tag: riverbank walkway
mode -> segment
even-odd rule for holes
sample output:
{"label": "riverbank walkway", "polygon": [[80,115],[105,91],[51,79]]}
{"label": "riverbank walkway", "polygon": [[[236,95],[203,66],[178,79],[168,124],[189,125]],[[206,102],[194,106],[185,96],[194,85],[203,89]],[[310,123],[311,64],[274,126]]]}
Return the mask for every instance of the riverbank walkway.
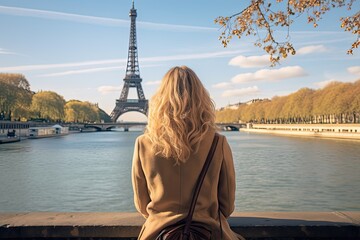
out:
{"label": "riverbank walkway", "polygon": [[241,128],[240,131],[252,133],[258,133],[271,134],[292,136],[305,137],[330,138],[335,139],[339,139],[360,140],[360,124],[248,124],[247,128]]}
{"label": "riverbank walkway", "polygon": [[[0,239],[114,239],[136,239],[144,220],[140,214],[136,213],[106,212],[106,213],[95,212],[91,213],[79,212],[75,213],[59,212],[30,212],[28,213],[0,213]],[[356,240],[360,239],[360,211],[358,212],[236,212],[230,217],[229,222],[233,230],[239,233],[248,239],[284,239],[288,240],[297,239],[327,239]]]}

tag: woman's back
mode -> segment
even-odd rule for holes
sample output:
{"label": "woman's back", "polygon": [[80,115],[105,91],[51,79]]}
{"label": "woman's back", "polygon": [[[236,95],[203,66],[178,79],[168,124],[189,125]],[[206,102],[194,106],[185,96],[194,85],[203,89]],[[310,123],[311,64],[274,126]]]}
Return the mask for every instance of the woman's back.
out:
{"label": "woman's back", "polygon": [[[176,166],[174,160],[160,157],[154,155],[151,150],[151,143],[145,135],[138,138],[135,149],[133,171],[133,176],[135,200],[135,205],[139,212],[143,214],[147,219],[144,228],[142,232],[141,239],[153,239],[161,229],[178,221],[184,218],[187,214],[194,191],[195,184],[203,165],[214,135],[213,131],[202,143],[201,149],[196,153],[191,155],[191,161]],[[211,227],[213,232],[219,236],[219,225],[218,212],[219,202],[222,215],[225,219],[231,214],[234,208],[235,176],[230,149],[225,137],[221,136],[212,161],[203,183],[197,202],[193,219],[195,221],[206,223]],[[226,239],[238,239],[236,238],[223,238]],[[226,227],[226,223],[222,225]]]}
{"label": "woman's back", "polygon": [[[150,104],[149,122],[145,134],[138,138],[135,145],[132,173],[132,177],[134,193],[134,202],[137,209],[146,219],[146,220],[138,239],[154,239],[164,227],[173,224],[186,217],[194,191],[195,185],[204,163],[216,131],[215,124],[214,106],[207,92],[193,71],[186,67],[175,67],[166,74],[160,87]],[[235,185],[235,176],[232,156],[230,148],[224,136],[220,137],[214,156],[204,180],[196,205],[193,220],[207,224],[213,233],[213,239],[220,239],[220,220],[223,230],[223,239],[238,239],[231,230],[226,220],[234,209]]]}

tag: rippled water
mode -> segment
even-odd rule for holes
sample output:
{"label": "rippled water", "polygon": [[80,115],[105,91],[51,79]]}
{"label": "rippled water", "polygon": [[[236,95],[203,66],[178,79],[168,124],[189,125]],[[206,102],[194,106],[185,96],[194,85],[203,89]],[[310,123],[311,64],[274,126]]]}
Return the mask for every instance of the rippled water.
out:
{"label": "rippled water", "polygon": [[[92,212],[107,211],[135,211],[132,200],[131,173],[131,163],[134,141],[141,132],[125,132],[114,131],[74,134],[57,138],[27,140],[17,143],[0,145],[0,211],[88,211]],[[306,138],[284,137],[236,132],[225,132],[233,151],[237,177],[236,211],[360,211],[360,142]]]}

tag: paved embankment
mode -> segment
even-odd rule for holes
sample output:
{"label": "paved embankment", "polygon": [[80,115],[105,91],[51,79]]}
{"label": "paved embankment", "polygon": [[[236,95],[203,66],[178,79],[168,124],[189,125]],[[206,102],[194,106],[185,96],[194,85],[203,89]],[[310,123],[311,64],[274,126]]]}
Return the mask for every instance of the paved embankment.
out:
{"label": "paved embankment", "polygon": [[327,138],[340,139],[345,139],[360,140],[360,124],[252,124],[250,128],[241,128],[240,131],[248,132],[253,133],[259,133],[272,134],[292,136],[311,137]]}
{"label": "paved embankment", "polygon": [[[68,239],[72,238],[81,239],[136,239],[144,220],[138,213],[122,213],[118,212],[112,213],[77,213],[35,212],[29,213],[0,213],[0,239],[49,239],[53,238],[60,239]],[[360,212],[237,212],[230,217],[229,222],[233,230],[243,235],[248,239],[355,239],[360,239]]]}

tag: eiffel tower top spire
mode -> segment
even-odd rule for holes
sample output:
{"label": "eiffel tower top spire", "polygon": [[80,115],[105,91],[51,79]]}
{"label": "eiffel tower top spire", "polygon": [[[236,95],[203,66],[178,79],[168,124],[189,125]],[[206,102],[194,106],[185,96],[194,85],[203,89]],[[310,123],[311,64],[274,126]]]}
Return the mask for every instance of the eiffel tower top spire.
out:
{"label": "eiffel tower top spire", "polygon": [[134,0],[132,2],[132,8],[130,9],[129,16],[131,19],[130,35],[129,42],[128,58],[127,63],[126,74],[125,79],[132,79],[136,78],[140,80],[141,81],[139,68],[138,57],[137,45],[136,30],[136,22],[137,12],[134,6]]}

